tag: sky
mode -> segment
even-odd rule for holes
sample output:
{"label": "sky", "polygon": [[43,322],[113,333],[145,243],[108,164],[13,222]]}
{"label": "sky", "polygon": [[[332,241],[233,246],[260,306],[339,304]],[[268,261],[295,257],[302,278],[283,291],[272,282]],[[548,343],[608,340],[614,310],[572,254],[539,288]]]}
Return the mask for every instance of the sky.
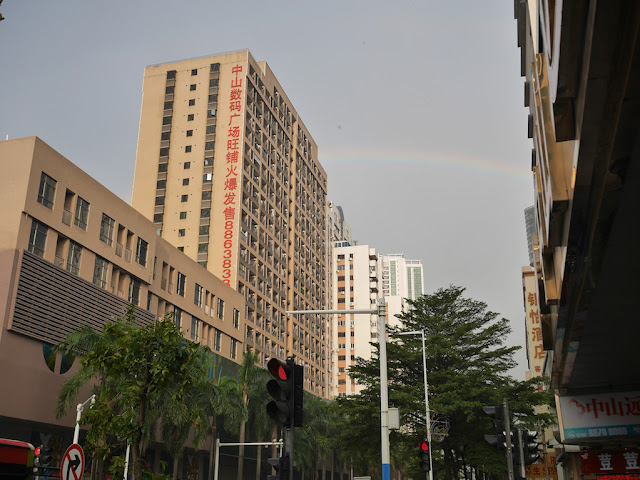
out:
{"label": "sky", "polygon": [[130,201],[136,152],[144,66],[248,48],[256,60],[267,62],[318,145],[319,159],[328,174],[329,199],[342,207],[355,239],[384,253],[404,253],[407,258],[423,260],[426,294],[451,285],[465,286],[467,296],[488,303],[488,308],[511,320],[513,331],[506,343],[524,347],[516,356],[519,366],[511,374],[523,380],[526,367],[521,267],[528,264],[524,209],[533,203],[533,186],[530,168],[532,143],[527,137],[527,118],[512,2],[501,0],[397,0],[248,1],[186,0],[179,2],[148,0],[98,2],[83,0],[5,0],[0,8],[5,20],[0,23],[0,139],[38,136],[126,201]]}

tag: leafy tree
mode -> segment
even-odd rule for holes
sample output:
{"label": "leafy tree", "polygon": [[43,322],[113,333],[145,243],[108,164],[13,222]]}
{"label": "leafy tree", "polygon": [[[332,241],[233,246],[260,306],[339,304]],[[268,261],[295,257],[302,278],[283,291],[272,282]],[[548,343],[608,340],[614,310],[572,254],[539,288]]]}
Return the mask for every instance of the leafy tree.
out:
{"label": "leafy tree", "polygon": [[[417,443],[426,437],[426,418],[424,400],[422,346],[421,337],[412,335],[393,338],[395,333],[425,330],[430,409],[433,416],[446,419],[451,427],[441,443],[432,442],[435,476],[448,479],[467,475],[467,469],[471,466],[493,476],[501,475],[505,467],[504,457],[484,441],[483,435],[492,431],[491,423],[480,407],[502,403],[503,398],[508,397],[513,415],[532,421],[551,422],[551,415],[535,415],[532,407],[550,402],[549,393],[536,390],[534,381],[520,382],[508,377],[508,370],[514,366],[513,354],[520,347],[510,347],[503,344],[510,330],[509,321],[488,310],[485,303],[463,297],[464,288],[452,286],[409,302],[409,311],[401,316],[402,327],[390,330],[391,336],[387,346],[390,405],[401,408],[401,423],[412,429],[391,433],[391,465],[402,469],[404,474],[414,478],[422,476],[417,460]],[[364,389],[361,394],[337,399],[336,406],[347,418],[332,441],[352,456],[356,469],[380,464],[379,401],[379,361],[376,355],[369,361],[359,360],[350,373]]]}
{"label": "leafy tree", "polygon": [[59,393],[57,412],[59,416],[72,407],[81,388],[87,384],[93,384],[97,402],[83,415],[83,422],[89,425],[86,447],[89,452],[104,460],[116,448],[127,443],[131,444],[131,461],[134,478],[141,479],[143,471],[143,455],[159,424],[163,441],[174,457],[180,453],[189,434],[193,434],[194,443],[198,446],[203,442],[210,430],[207,408],[201,397],[202,392],[214,387],[207,379],[210,350],[187,340],[169,318],[144,327],[136,321],[133,306],[129,306],[124,317],[104,325],[101,335],[86,328],[72,334],[57,348],[62,351],[84,355],[78,370],[62,387]]}
{"label": "leafy tree", "polygon": [[[238,381],[242,392],[242,404],[247,412],[257,404],[261,404],[266,396],[261,393],[260,386],[265,384],[269,376],[268,372],[264,369],[258,366],[258,356],[249,348],[244,354],[242,362],[239,369]],[[240,445],[239,450],[237,476],[237,480],[242,480],[243,476],[244,452],[244,446]],[[247,415],[241,418],[239,437],[239,443],[245,443]],[[259,464],[257,468],[261,468]]]}

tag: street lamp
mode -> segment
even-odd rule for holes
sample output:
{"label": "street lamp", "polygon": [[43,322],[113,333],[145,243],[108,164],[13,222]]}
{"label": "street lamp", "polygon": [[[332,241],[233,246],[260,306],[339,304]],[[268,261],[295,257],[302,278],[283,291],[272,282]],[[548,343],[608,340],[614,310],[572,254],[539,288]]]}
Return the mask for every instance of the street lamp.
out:
{"label": "street lamp", "polygon": [[286,311],[287,315],[292,314],[365,314],[376,315],[378,320],[379,351],[380,371],[380,391],[381,413],[381,446],[382,480],[390,480],[390,448],[389,443],[388,408],[388,392],[387,369],[386,342],[386,315],[385,302],[384,298],[379,298],[377,302],[377,307],[372,309],[308,310]]}
{"label": "street lamp", "polygon": [[424,382],[425,402],[426,416],[427,438],[429,445],[429,458],[431,467],[428,473],[429,475],[429,480],[433,480],[433,467],[431,441],[431,428],[430,413],[428,395],[427,367],[426,362],[426,358],[425,335],[424,330],[418,330],[416,331],[402,332],[394,334],[399,336],[406,335],[421,335],[422,339],[423,366]]}

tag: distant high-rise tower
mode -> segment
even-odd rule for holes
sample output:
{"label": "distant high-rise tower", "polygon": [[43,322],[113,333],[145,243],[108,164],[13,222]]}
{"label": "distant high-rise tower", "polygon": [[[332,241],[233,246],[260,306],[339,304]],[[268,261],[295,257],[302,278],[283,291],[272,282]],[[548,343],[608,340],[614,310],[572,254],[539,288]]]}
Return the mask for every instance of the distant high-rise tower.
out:
{"label": "distant high-rise tower", "polygon": [[262,365],[271,357],[296,356],[305,366],[305,389],[325,397],[327,371],[326,350],[327,326],[325,317],[287,317],[286,310],[322,309],[328,293],[326,211],[327,177],[318,160],[317,146],[266,62],[256,62],[248,50],[146,67],[144,75],[142,107],[132,201],[132,205],[155,223],[158,234],[245,296],[247,302],[245,343],[256,351]]}
{"label": "distant high-rise tower", "polygon": [[525,218],[527,242],[528,246],[529,264],[531,267],[535,266],[535,250],[538,244],[535,214],[536,216],[536,210],[534,206],[531,206],[526,208],[524,212]]}
{"label": "distant high-rise tower", "polygon": [[382,255],[383,273],[382,279],[383,285],[383,292],[385,297],[392,296],[398,296],[412,300],[415,300],[424,294],[423,268],[421,260],[406,260],[403,254]]}

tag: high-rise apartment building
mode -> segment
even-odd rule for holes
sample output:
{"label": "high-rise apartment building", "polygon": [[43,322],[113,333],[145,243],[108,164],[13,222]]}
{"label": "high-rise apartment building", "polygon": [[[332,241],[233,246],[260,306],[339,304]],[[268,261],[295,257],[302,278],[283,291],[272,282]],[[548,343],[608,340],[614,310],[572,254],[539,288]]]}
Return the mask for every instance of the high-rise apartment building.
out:
{"label": "high-rise apartment building", "polygon": [[403,254],[392,254],[382,256],[383,270],[382,283],[383,281],[383,292],[385,297],[392,296],[399,296],[412,300],[416,299],[424,294],[423,269],[422,260],[409,260],[405,259]]}
{"label": "high-rise apartment building", "polygon": [[351,314],[347,313],[350,309],[367,309],[376,307],[380,280],[380,266],[376,250],[368,245],[336,247],[333,251],[333,309],[345,310],[345,314],[333,315],[332,382],[331,397],[356,393],[362,389],[348,374],[349,367],[353,366],[357,357],[370,359],[372,352],[371,342],[378,342],[378,324],[376,315]]}
{"label": "high-rise apartment building", "polygon": [[531,206],[526,208],[524,212],[525,218],[526,235],[527,239],[529,260],[529,264],[532,268],[536,264],[535,253],[539,249],[536,222],[536,213],[535,206]]}
{"label": "high-rise apartment building", "polygon": [[245,344],[255,349],[263,365],[271,357],[295,356],[305,367],[305,388],[316,394],[326,397],[326,347],[328,328],[325,317],[287,317],[286,311],[324,308],[327,294],[326,174],[318,161],[317,146],[266,62],[256,62],[247,50],[146,67],[144,75],[142,107],[132,202],[133,206],[154,222],[160,235],[244,296],[247,302]]}

